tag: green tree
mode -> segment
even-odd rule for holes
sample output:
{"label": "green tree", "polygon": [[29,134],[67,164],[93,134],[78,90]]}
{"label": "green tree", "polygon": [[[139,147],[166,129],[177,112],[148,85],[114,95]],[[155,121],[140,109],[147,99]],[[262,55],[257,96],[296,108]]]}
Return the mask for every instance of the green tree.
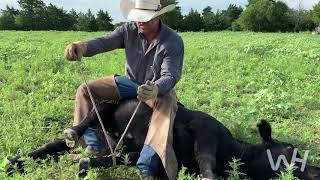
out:
{"label": "green tree", "polygon": [[289,13],[290,19],[291,24],[290,24],[292,31],[296,32],[305,31],[312,31],[315,27],[316,25],[312,17],[312,11],[307,10],[303,9],[291,9]]}
{"label": "green tree", "polygon": [[204,31],[213,31],[215,30],[216,20],[215,14],[212,12],[212,8],[209,6],[207,6],[207,7],[203,9],[202,16],[203,21]]}
{"label": "green tree", "polygon": [[200,14],[200,13],[197,12],[197,10],[194,10],[192,8],[188,15],[185,16],[183,20],[182,26],[182,30],[185,31],[199,31],[203,29],[204,25],[203,20]]}
{"label": "green tree", "polygon": [[290,22],[289,14],[289,10],[288,6],[284,3],[280,1],[264,0],[250,0],[249,4],[245,10],[241,14],[239,18],[239,22],[243,29],[247,30],[258,31],[272,31],[270,32],[279,31],[288,31]]}
{"label": "green tree", "polygon": [[313,7],[312,14],[314,23],[316,23],[319,27],[320,25],[320,2],[319,2]]}
{"label": "green tree", "polygon": [[289,10],[290,10],[286,3],[285,3],[281,1],[273,1],[272,4],[274,9],[272,9],[270,13],[271,17],[268,18],[269,22],[271,25],[269,32],[270,31],[291,31],[290,24]]}
{"label": "green tree", "polygon": [[176,8],[172,11],[163,15],[162,16],[161,18],[164,23],[173,29],[177,30],[181,30],[181,25],[183,18],[182,14],[181,13],[181,6],[180,8],[177,4],[179,3],[175,0],[161,0],[161,3],[163,7],[164,7],[170,4],[175,4],[176,6]]}
{"label": "green tree", "polygon": [[224,24],[225,28],[230,30],[232,26],[232,23],[239,18],[240,14],[243,12],[243,8],[241,6],[237,6],[233,4],[230,4],[227,9],[228,10],[224,10],[221,15],[222,20]]}
{"label": "green tree", "polygon": [[109,15],[110,14],[106,11],[104,12],[103,10],[99,10],[97,14],[96,22],[97,22],[99,32],[100,31],[110,31],[114,29],[114,25],[112,23],[113,20],[112,19]]}
{"label": "green tree", "polygon": [[43,1],[39,0],[18,0],[21,9],[19,14],[16,19],[16,24],[23,30],[40,30],[47,29],[46,24],[46,7]]}
{"label": "green tree", "polygon": [[77,25],[79,16],[77,12],[73,9],[71,9],[68,14],[70,18],[71,22],[72,26],[71,24],[70,30],[77,30]]}
{"label": "green tree", "polygon": [[228,28],[226,16],[223,14],[225,14],[225,10],[220,11],[219,9],[215,14],[214,19],[214,30],[217,31],[226,30]]}
{"label": "green tree", "polygon": [[16,25],[15,24],[15,19],[16,17],[19,13],[20,12],[12,7],[6,6],[6,9],[2,10],[1,9],[0,24],[0,30],[13,30],[17,29]]}
{"label": "green tree", "polygon": [[46,16],[47,28],[49,30],[72,30],[74,23],[73,17],[61,8],[59,8],[50,3],[48,7],[46,8],[47,18]]}
{"label": "green tree", "polygon": [[232,24],[240,15],[243,10],[240,6],[237,6],[232,4],[225,10],[221,10],[223,11],[218,10],[216,13],[212,12],[212,8],[208,6],[209,7],[204,8],[202,13],[202,17],[204,25],[204,31],[216,31],[230,29],[231,31],[232,27]]}
{"label": "green tree", "polygon": [[82,31],[89,31],[87,32],[97,31],[99,27],[98,28],[97,22],[95,17],[92,13],[90,8],[86,14],[80,13],[79,14],[77,26],[77,30]]}

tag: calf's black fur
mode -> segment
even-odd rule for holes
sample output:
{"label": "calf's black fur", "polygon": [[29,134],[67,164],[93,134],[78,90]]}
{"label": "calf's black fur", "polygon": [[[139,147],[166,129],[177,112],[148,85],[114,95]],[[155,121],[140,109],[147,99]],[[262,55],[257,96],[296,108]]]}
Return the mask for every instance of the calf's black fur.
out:
{"label": "calf's black fur", "polygon": [[[187,167],[189,172],[200,174],[203,178],[214,179],[217,177],[228,177],[227,171],[231,169],[229,163],[233,158],[241,160],[240,171],[248,177],[258,180],[264,180],[277,177],[280,173],[280,170],[286,169],[282,163],[278,171],[272,171],[267,155],[267,148],[271,153],[275,162],[280,155],[285,155],[290,163],[294,147],[290,144],[273,139],[271,135],[272,131],[270,124],[266,121],[261,121],[258,125],[258,129],[262,140],[262,144],[251,144],[235,139],[227,128],[213,117],[203,112],[190,110],[180,105],[179,105],[175,120],[173,131],[173,145],[177,158],[179,166],[183,166]],[[124,130],[138,102],[137,100],[126,100],[121,102],[118,107],[111,103],[106,102],[99,105],[98,108],[108,132],[116,139]],[[129,153],[132,162],[131,165],[134,165],[138,158],[144,142],[148,127],[149,120],[152,113],[152,110],[143,104],[136,115],[124,141],[124,151]],[[67,152],[70,150],[65,144],[64,140],[56,140],[30,153],[29,156],[35,159],[40,158],[47,154],[52,155],[61,152]],[[297,168],[294,172],[294,175],[303,180],[316,180],[320,179],[320,168],[307,165],[303,172],[300,171],[301,163],[296,163]],[[97,117],[92,110],[80,125],[72,128],[81,135],[87,127],[97,123]],[[109,167],[113,164],[110,157],[101,157],[99,158],[92,158],[85,162],[91,167]],[[13,164],[18,162],[21,164],[22,160],[16,157],[11,160]],[[81,175],[85,175],[85,171],[88,167],[81,167],[80,163],[81,171]],[[164,171],[160,171],[159,176],[163,176]]]}

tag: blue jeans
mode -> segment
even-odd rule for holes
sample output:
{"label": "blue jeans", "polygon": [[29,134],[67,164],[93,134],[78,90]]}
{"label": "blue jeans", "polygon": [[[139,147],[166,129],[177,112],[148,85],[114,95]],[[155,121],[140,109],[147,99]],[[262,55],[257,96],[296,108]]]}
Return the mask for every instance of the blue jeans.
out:
{"label": "blue jeans", "polygon": [[[144,145],[139,158],[137,162],[137,167],[145,174],[151,175],[155,175],[156,172],[160,163],[160,159],[156,152],[149,146],[148,145]],[[115,79],[116,84],[120,94],[120,97],[126,99],[136,98],[137,96],[137,91],[138,85],[126,77],[124,76],[116,76]],[[90,127],[85,131],[84,136],[85,145],[93,147],[94,149],[101,148],[102,144],[100,139],[98,138],[97,133],[97,128],[95,127]]]}
{"label": "blue jeans", "polygon": [[96,126],[91,126],[93,127],[88,127],[85,131],[83,135],[84,137],[84,141],[87,146],[92,146],[89,148],[94,149],[101,149],[104,144],[101,139],[97,136],[97,131],[98,131]]}
{"label": "blue jeans", "polygon": [[[120,95],[123,98],[131,99],[132,98],[136,98],[137,96],[137,91],[138,85],[124,76],[116,76],[115,79]],[[104,145],[97,135],[97,128],[94,126],[90,127],[84,132],[84,138],[85,144],[88,146],[92,146],[89,148],[95,149],[99,149]]]}

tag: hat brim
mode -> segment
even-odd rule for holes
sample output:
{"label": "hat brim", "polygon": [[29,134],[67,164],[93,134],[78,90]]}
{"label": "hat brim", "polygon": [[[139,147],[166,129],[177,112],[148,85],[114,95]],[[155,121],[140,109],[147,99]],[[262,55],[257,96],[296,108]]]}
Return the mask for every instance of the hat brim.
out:
{"label": "hat brim", "polygon": [[130,21],[141,22],[147,22],[153,19],[154,18],[159,16],[163,14],[171,11],[175,9],[175,5],[173,4],[167,6],[158,11],[147,10],[137,9],[134,8],[134,1],[130,0],[121,0],[120,4],[120,8],[121,12],[126,19]]}

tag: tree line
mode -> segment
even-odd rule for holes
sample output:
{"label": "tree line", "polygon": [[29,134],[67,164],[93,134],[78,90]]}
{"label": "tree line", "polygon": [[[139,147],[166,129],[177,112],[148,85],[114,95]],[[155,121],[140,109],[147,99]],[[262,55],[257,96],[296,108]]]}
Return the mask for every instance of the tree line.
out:
{"label": "tree line", "polygon": [[[248,4],[245,8],[232,4],[229,5],[227,9],[214,11],[210,6],[203,9],[202,12],[192,9],[186,15],[182,15],[180,6],[179,8],[177,0],[161,0],[163,6],[174,3],[178,7],[173,11],[162,16],[163,21],[172,28],[178,31],[219,31],[224,30],[243,31],[241,30],[250,31],[275,32],[288,32],[311,31],[320,25],[320,1],[311,10],[304,10],[301,6],[297,9],[290,8],[284,2],[272,0],[248,0]],[[74,10],[67,11],[52,4],[47,5],[41,0],[17,0],[20,6],[19,10],[9,6],[1,10],[0,19],[0,30],[59,30],[63,31],[67,30],[84,31],[109,31],[123,23],[112,24],[113,20],[107,11],[99,10],[97,14],[93,14],[90,9],[85,13],[79,13]]]}
{"label": "tree line", "polygon": [[[230,4],[226,10],[217,10],[215,13],[210,6],[203,9],[201,13],[193,9],[186,15],[182,17],[181,12],[181,8],[179,7],[173,12],[169,13],[164,18],[165,22],[178,31],[219,31],[223,30],[244,31],[275,32],[290,32],[309,31],[313,31],[317,26],[320,31],[320,2],[314,5],[312,9],[308,10],[304,9],[301,4],[303,0],[299,0],[300,4],[297,9],[289,8],[287,4],[278,0],[248,0],[248,4],[245,8],[232,4]],[[165,0],[165,4],[175,3],[179,3],[175,0]]]}
{"label": "tree line", "polygon": [[112,19],[107,11],[99,10],[95,16],[90,9],[85,13],[77,13],[74,9],[67,11],[52,4],[47,5],[41,0],[17,0],[20,6],[20,10],[16,9],[12,7],[6,6],[6,8],[1,10],[0,23],[0,30],[26,30],[24,31],[33,30],[55,30],[64,31],[68,30],[85,31],[109,31],[114,29],[114,25],[111,23]]}

